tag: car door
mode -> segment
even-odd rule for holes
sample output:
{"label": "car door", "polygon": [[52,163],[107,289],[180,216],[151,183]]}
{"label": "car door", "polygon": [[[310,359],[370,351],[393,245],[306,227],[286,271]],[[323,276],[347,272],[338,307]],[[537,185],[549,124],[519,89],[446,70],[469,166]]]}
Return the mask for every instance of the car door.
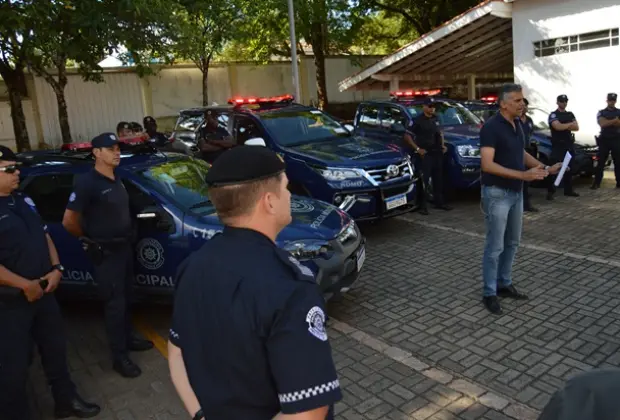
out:
{"label": "car door", "polygon": [[[122,179],[128,193],[132,212],[136,217],[137,240],[135,246],[135,259],[134,263],[135,287],[146,294],[167,294],[173,289],[176,270],[189,253],[189,243],[183,232],[183,214],[177,210],[173,204],[165,201],[156,194],[152,194],[134,180]],[[163,171],[168,170],[164,164],[158,167]]]}
{"label": "car door", "polygon": [[402,109],[396,106],[388,105],[384,105],[380,115],[380,124],[381,128],[385,133],[385,139],[389,139],[389,142],[399,146],[403,146],[403,140],[404,132],[408,124],[408,117]]}
{"label": "car door", "polygon": [[61,286],[58,290],[58,294],[71,293],[90,295],[96,293],[92,265],[83,250],[80,241],[66,231],[62,224],[63,217],[69,197],[73,190],[74,174],[67,172],[59,172],[35,176],[28,178],[23,182],[22,189],[34,202],[41,217],[48,226],[50,236],[55,244],[61,262],[65,268],[65,272],[62,277]]}
{"label": "car door", "polygon": [[385,141],[389,131],[382,129],[380,121],[380,115],[382,106],[378,104],[361,104],[358,110],[355,123],[355,134],[364,137],[376,139]]}

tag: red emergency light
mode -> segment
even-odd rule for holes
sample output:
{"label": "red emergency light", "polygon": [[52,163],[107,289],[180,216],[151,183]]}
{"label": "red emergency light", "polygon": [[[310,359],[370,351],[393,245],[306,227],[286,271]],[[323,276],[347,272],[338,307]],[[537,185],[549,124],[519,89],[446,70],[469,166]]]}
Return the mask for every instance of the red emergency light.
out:
{"label": "red emergency light", "polygon": [[[82,151],[87,151],[92,149],[92,145],[91,142],[84,142],[80,143],[76,143],[64,144],[60,147],[62,151],[71,151],[75,152]],[[144,133],[134,136],[128,136],[119,138],[119,143],[130,145],[134,145],[141,144],[145,143],[148,139],[148,134]]]}
{"label": "red emergency light", "polygon": [[432,96],[437,95],[441,93],[441,89],[433,89],[435,90],[412,91],[414,90],[400,91],[393,91],[389,93],[391,97],[401,98],[405,97],[405,98],[409,97],[422,96]]}
{"label": "red emergency light", "polygon": [[254,104],[261,104],[276,103],[291,102],[294,100],[294,96],[289,94],[284,95],[269,97],[235,97],[228,100],[229,104],[239,105]]}
{"label": "red emergency light", "polygon": [[498,96],[493,95],[489,95],[481,98],[482,101],[485,102],[489,103],[493,103],[497,102],[498,98]]}

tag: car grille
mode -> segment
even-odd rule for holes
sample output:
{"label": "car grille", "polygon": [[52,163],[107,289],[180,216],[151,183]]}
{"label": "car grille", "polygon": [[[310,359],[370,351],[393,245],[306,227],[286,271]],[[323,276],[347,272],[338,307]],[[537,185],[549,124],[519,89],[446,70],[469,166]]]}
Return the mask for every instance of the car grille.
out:
{"label": "car grille", "polygon": [[[398,164],[375,168],[367,169],[366,171],[372,179],[373,179],[378,183],[384,182],[395,179],[400,178],[407,175],[412,175],[410,166],[406,160],[405,160]],[[398,170],[397,174],[394,169],[390,168],[395,166]],[[394,171],[391,173],[387,172],[390,170]]]}
{"label": "car grille", "polygon": [[584,146],[580,148],[586,155],[593,156],[597,154],[599,149],[598,146]]}

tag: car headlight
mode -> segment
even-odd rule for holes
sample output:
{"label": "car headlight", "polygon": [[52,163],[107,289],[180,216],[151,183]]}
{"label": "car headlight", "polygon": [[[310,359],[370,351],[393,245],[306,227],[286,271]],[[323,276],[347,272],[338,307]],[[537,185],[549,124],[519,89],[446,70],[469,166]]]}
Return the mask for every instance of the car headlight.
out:
{"label": "car headlight", "polygon": [[282,248],[290,253],[298,260],[303,261],[327,256],[331,250],[329,245],[325,241],[313,240],[302,240],[298,241],[287,242]]}
{"label": "car headlight", "polygon": [[323,169],[318,169],[318,171],[326,180],[331,181],[340,181],[350,179],[354,179],[362,177],[362,175],[357,169],[335,168],[327,168]]}
{"label": "car headlight", "polygon": [[480,148],[475,146],[467,145],[458,145],[457,148],[458,154],[463,157],[480,157]]}
{"label": "car headlight", "polygon": [[356,239],[358,235],[356,230],[355,223],[354,221],[350,221],[342,230],[339,234],[338,237],[338,241],[343,244],[349,240],[350,239]]}

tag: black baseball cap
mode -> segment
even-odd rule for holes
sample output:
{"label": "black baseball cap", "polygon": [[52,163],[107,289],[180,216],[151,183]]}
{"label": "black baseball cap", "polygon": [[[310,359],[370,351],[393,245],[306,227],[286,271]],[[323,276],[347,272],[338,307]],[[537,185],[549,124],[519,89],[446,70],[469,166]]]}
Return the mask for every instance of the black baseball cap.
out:
{"label": "black baseball cap", "polygon": [[616,101],[617,99],[617,94],[615,93],[608,93],[607,98],[608,101]]}
{"label": "black baseball cap", "polygon": [[105,148],[112,147],[117,144],[119,144],[119,140],[115,133],[103,133],[92,139],[91,144],[93,148]]}
{"label": "black baseball cap", "polygon": [[16,162],[18,159],[16,155],[10,148],[3,146],[0,145],[0,161],[9,161]]}
{"label": "black baseball cap", "polygon": [[135,131],[142,131],[143,127],[137,122],[131,122],[130,125],[132,130]]}
{"label": "black baseball cap", "polygon": [[156,124],[156,120],[151,116],[146,116],[145,118],[144,116],[143,122],[144,126],[146,126],[150,124]]}
{"label": "black baseball cap", "polygon": [[270,149],[262,146],[257,146],[241,145],[228,150],[221,154],[214,162],[205,179],[207,184],[213,187],[240,184],[266,179],[280,174],[285,171],[285,164],[282,158]]}
{"label": "black baseball cap", "polygon": [[567,95],[563,94],[557,97],[557,102],[568,102],[568,98]]}
{"label": "black baseball cap", "polygon": [[131,127],[129,123],[125,121],[122,121],[118,123],[116,129],[118,133],[121,129],[131,129]]}
{"label": "black baseball cap", "polygon": [[423,104],[430,107],[435,107],[436,103],[436,102],[433,97],[428,97],[424,99]]}

